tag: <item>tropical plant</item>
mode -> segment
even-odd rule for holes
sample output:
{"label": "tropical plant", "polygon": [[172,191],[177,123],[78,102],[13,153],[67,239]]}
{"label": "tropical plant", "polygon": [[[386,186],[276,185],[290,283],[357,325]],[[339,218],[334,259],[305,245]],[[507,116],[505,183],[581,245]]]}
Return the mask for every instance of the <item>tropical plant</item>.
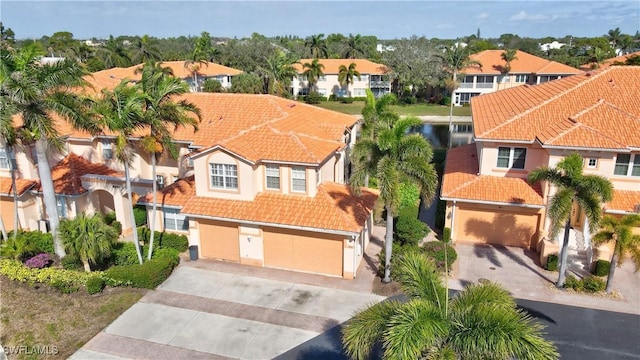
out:
{"label": "tropical plant", "polygon": [[235,76],[234,75],[230,90],[229,91],[233,93],[238,93],[259,94],[263,92],[264,86],[264,82],[258,75],[245,73],[240,74]]}
{"label": "tropical plant", "polygon": [[309,92],[313,92],[313,87],[317,84],[317,80],[325,74],[323,73],[324,65],[318,62],[320,61],[316,58],[310,63],[303,63],[303,75],[307,77],[309,88]]}
{"label": "tropical plant", "polygon": [[190,57],[187,61],[184,62],[184,67],[190,71],[193,77],[195,91],[198,92],[201,90],[200,84],[198,80],[198,72],[202,66],[208,67],[208,61],[214,48],[211,45],[211,39],[208,32],[202,32],[201,36],[196,39],[195,45]]}
{"label": "tropical plant", "polygon": [[106,41],[104,45],[99,48],[98,53],[104,64],[107,68],[120,67],[126,67],[131,66],[132,60],[127,50],[123,45],[122,42],[110,35]]}
{"label": "tropical plant", "polygon": [[179,79],[164,73],[160,67],[153,63],[144,63],[140,85],[144,95],[143,116],[145,124],[150,132],[142,138],[142,147],[150,154],[151,160],[153,185],[152,189],[153,199],[150,227],[149,259],[151,259],[153,248],[153,242],[157,209],[157,157],[166,152],[175,160],[178,156],[178,150],[171,135],[181,126],[192,126],[195,132],[198,128],[197,124],[201,119],[200,109],[192,103],[184,99],[178,101],[177,97],[188,92],[188,85]]}
{"label": "tropical plant", "polygon": [[600,231],[593,236],[592,240],[595,245],[598,245],[613,241],[614,249],[610,265],[605,291],[611,294],[614,274],[616,267],[620,267],[626,257],[630,257],[634,261],[636,268],[640,268],[640,235],[634,234],[633,228],[640,227],[640,214],[630,214],[617,218],[610,215],[604,216],[600,223]]}
{"label": "tropical plant", "polygon": [[162,57],[159,50],[155,40],[146,34],[141,37],[136,39],[134,43],[134,50],[133,63],[144,63],[149,62],[160,61]]}
{"label": "tropical plant", "polygon": [[613,48],[615,49],[617,45],[620,41],[622,37],[622,34],[619,27],[617,27],[617,28],[609,30],[606,36],[607,39]]}
{"label": "tropical plant", "polygon": [[558,279],[556,286],[561,289],[564,284],[567,265],[567,253],[571,223],[571,212],[575,202],[585,214],[590,231],[594,232],[597,228],[602,216],[602,204],[612,199],[613,187],[609,179],[596,175],[583,175],[582,171],[583,165],[583,158],[578,154],[574,153],[561,160],[555,168],[541,167],[534,170],[529,174],[528,179],[530,183],[534,184],[545,180],[558,189],[549,202],[546,215],[551,219],[550,237],[555,239],[564,224],[564,234],[559,259],[560,266]]}
{"label": "tropical plant", "polygon": [[51,231],[54,235],[55,252],[60,258],[65,256],[64,248],[58,239],[56,230],[59,222],[56,198],[48,157],[49,154],[62,151],[64,147],[64,140],[58,131],[57,124],[62,121],[67,121],[74,127],[95,134],[99,132],[99,127],[89,116],[91,102],[79,95],[76,89],[86,85],[83,77],[86,73],[83,67],[75,61],[69,60],[63,60],[53,64],[41,65],[34,62],[29,62],[21,68],[14,70],[11,75],[3,79],[3,85],[5,100],[22,119],[22,134],[28,134],[29,139],[35,141],[37,165],[45,207]]}
{"label": "tropical plant", "polygon": [[127,196],[131,203],[129,210],[130,222],[133,228],[133,239],[138,257],[139,263],[142,264],[143,260],[136,228],[136,218],[134,212],[133,194],[131,184],[130,167],[135,155],[131,141],[133,133],[144,128],[143,107],[145,103],[145,97],[140,90],[138,86],[131,84],[125,79],[112,90],[103,89],[101,96],[95,108],[97,113],[101,116],[101,125],[115,135],[115,149],[114,153],[115,157],[124,167]]}
{"label": "tropical plant", "polygon": [[435,194],[437,183],[437,174],[431,162],[432,156],[432,150],[430,144],[419,134],[407,134],[410,129],[423,123],[417,118],[410,117],[401,119],[389,124],[380,124],[376,139],[361,137],[354,147],[352,158],[354,163],[354,170],[349,182],[356,193],[364,183],[367,174],[375,177],[386,212],[385,257],[385,272],[383,282],[390,283],[390,261],[392,254],[393,230],[394,217],[398,210],[401,197],[401,183],[405,181],[415,183],[420,190],[420,194],[424,202],[428,204]]}
{"label": "tropical plant", "polygon": [[511,72],[511,62],[515,60],[517,60],[517,50],[515,49],[506,49],[501,55],[501,59],[506,62],[505,63],[503,74],[507,74]]}
{"label": "tropical plant", "polygon": [[339,69],[338,78],[340,85],[348,90],[349,85],[353,83],[356,76],[360,81],[360,73],[356,69],[356,63],[350,63],[348,67],[344,65],[340,65]]}
{"label": "tropical plant", "polygon": [[66,250],[70,254],[76,256],[82,261],[85,271],[90,272],[92,264],[95,265],[100,263],[111,255],[112,249],[117,240],[118,236],[113,228],[105,224],[100,214],[95,214],[91,216],[81,213],[73,219],[65,219],[60,222],[59,235],[63,242]]}
{"label": "tropical plant", "polygon": [[[398,120],[400,118],[396,113],[389,109],[389,106],[397,103],[397,97],[393,94],[385,94],[377,100],[370,89],[366,89],[366,98],[362,113],[361,136],[374,140],[376,139],[376,128],[378,128],[380,124],[384,124],[388,126]],[[369,173],[366,173],[364,181],[364,186],[369,187]]]}
{"label": "tropical plant", "polygon": [[538,360],[559,358],[556,347],[542,336],[543,325],[533,320],[531,316],[518,308],[514,300],[505,289],[494,283],[471,284],[451,299],[431,259],[415,251],[408,251],[395,261],[396,265],[394,272],[407,300],[390,300],[379,302],[358,313],[347,323],[342,332],[342,340],[347,354],[354,359],[367,359],[376,346],[381,345],[384,359],[524,359]]}
{"label": "tropical plant", "polygon": [[28,237],[23,235],[22,233],[17,236],[13,236],[5,240],[0,247],[0,256],[3,258],[9,258],[21,261],[34,254],[38,250],[34,244],[30,242]]}
{"label": "tropical plant", "polygon": [[220,82],[217,80],[209,78],[204,81],[202,86],[202,90],[203,92],[216,93],[224,92],[225,90]]}
{"label": "tropical plant", "polygon": [[324,34],[318,34],[316,35],[312,35],[306,38],[304,43],[304,47],[308,50],[312,58],[328,58],[328,48],[326,43],[326,39],[324,38]]}
{"label": "tropical plant", "polygon": [[275,94],[281,96],[288,93],[288,88],[292,80],[297,74],[297,72],[293,65],[297,62],[282,51],[277,51],[266,59],[266,67],[261,67],[260,71],[268,80],[268,93]]}
{"label": "tropical plant", "polygon": [[437,54],[436,56],[442,63],[446,71],[452,76],[446,85],[446,87],[451,95],[449,119],[449,133],[448,146],[450,149],[452,145],[451,140],[453,126],[452,122],[453,118],[453,110],[454,102],[453,95],[458,86],[457,79],[459,73],[464,69],[471,66],[477,66],[481,68],[482,64],[478,61],[471,59],[468,47],[456,46],[446,47],[443,54]]}
{"label": "tropical plant", "polygon": [[350,34],[346,41],[344,45],[344,49],[343,58],[348,59],[355,59],[363,57],[365,53],[363,39],[361,35],[359,34],[354,35]]}

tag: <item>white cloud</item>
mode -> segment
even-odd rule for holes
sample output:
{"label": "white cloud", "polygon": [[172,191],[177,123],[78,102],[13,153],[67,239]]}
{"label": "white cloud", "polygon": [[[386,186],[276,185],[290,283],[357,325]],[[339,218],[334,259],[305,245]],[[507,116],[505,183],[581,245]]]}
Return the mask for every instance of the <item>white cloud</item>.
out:
{"label": "white cloud", "polygon": [[475,16],[475,18],[479,20],[483,20],[489,18],[489,13],[484,12],[482,13],[481,13]]}
{"label": "white cloud", "polygon": [[554,18],[553,16],[549,16],[540,14],[529,14],[525,11],[520,11],[520,12],[516,14],[511,16],[508,20],[511,21],[538,21],[553,20]]}

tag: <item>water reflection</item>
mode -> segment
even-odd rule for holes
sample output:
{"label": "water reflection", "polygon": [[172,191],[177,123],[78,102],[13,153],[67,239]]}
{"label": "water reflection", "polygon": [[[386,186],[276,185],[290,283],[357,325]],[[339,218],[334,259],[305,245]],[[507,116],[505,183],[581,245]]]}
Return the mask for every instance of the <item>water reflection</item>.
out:
{"label": "water reflection", "polygon": [[[423,124],[423,125],[413,128],[411,132],[416,133],[421,133],[432,145],[433,149],[447,148],[448,140],[448,125]],[[454,147],[471,143],[472,141],[472,124],[454,124],[452,139],[452,146]]]}

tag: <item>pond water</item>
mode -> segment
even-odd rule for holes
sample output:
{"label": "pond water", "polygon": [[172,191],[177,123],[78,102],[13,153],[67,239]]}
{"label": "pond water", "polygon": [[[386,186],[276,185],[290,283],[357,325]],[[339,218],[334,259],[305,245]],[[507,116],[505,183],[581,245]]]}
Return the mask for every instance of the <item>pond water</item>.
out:
{"label": "pond water", "polygon": [[[424,124],[413,129],[412,132],[417,133],[421,133],[431,144],[434,149],[447,148],[448,142],[448,125],[435,124]],[[452,136],[452,145],[453,147],[467,144],[472,142],[472,129],[470,124],[454,124],[454,129]]]}

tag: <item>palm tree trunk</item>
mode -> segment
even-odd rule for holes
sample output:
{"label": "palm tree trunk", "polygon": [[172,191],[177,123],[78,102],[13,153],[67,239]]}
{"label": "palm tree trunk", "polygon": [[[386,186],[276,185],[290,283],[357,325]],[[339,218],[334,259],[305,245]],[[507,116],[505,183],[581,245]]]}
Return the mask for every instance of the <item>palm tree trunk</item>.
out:
{"label": "palm tree trunk", "polygon": [[10,151],[10,157],[9,161],[11,178],[13,191],[14,213],[14,222],[13,237],[17,237],[19,225],[18,202],[18,198],[16,176],[16,170],[15,166],[17,163],[15,160],[15,153],[12,147],[9,151]]}
{"label": "palm tree trunk", "polygon": [[155,223],[157,212],[157,181],[156,176],[157,178],[156,165],[156,154],[152,152],[151,156],[152,166],[152,181],[153,179],[152,188],[153,196],[152,215],[150,221],[150,238],[148,256],[148,260],[150,260],[152,256],[155,232]]}
{"label": "palm tree trunk", "polygon": [[391,210],[387,205],[386,209],[387,213],[387,217],[385,239],[385,263],[383,283],[390,283],[391,281],[390,275],[391,265],[392,248],[393,240],[393,218]]}
{"label": "palm tree trunk", "polygon": [[454,96],[456,77],[456,73],[454,70],[453,74],[452,85],[452,89],[450,93],[450,108],[449,117],[448,144],[448,148],[451,149],[452,145],[452,120],[453,112],[454,100]]}
{"label": "palm tree trunk", "polygon": [[137,228],[135,221],[135,217],[133,207],[132,191],[130,175],[129,166],[125,163],[125,174],[126,188],[128,197],[131,202],[131,206],[129,207],[130,213],[130,220],[132,224],[133,230],[133,239],[137,254],[138,259],[140,264],[142,264],[143,260],[139,242]]}
{"label": "palm tree trunk", "polygon": [[614,249],[614,252],[611,260],[605,291],[608,294],[610,294],[612,290],[613,280],[614,275],[617,264],[618,263],[619,255],[616,249]]}
{"label": "palm tree trunk", "polygon": [[199,86],[197,74],[197,72],[194,72],[194,79],[195,85],[194,83],[195,88],[195,92],[199,92],[200,91]]}
{"label": "palm tree trunk", "polygon": [[560,254],[560,259],[559,276],[556,285],[557,288],[563,288],[565,280],[565,274],[567,267],[568,248],[570,227],[570,217],[566,222],[564,232],[563,242]]}
{"label": "palm tree trunk", "polygon": [[47,157],[46,147],[46,139],[42,138],[37,140],[35,145],[37,157],[38,171],[41,183],[45,208],[50,227],[50,231],[53,237],[54,251],[58,257],[63,258],[66,254],[64,247],[58,236],[57,231],[59,223],[59,219],[56,200],[51,172]]}
{"label": "palm tree trunk", "polygon": [[4,222],[2,218],[2,216],[0,216],[0,231],[2,235],[4,241],[5,239],[5,242],[8,238],[8,235],[5,227]]}
{"label": "palm tree trunk", "polygon": [[91,270],[90,265],[88,261],[82,260],[83,265],[85,272],[91,272]]}

